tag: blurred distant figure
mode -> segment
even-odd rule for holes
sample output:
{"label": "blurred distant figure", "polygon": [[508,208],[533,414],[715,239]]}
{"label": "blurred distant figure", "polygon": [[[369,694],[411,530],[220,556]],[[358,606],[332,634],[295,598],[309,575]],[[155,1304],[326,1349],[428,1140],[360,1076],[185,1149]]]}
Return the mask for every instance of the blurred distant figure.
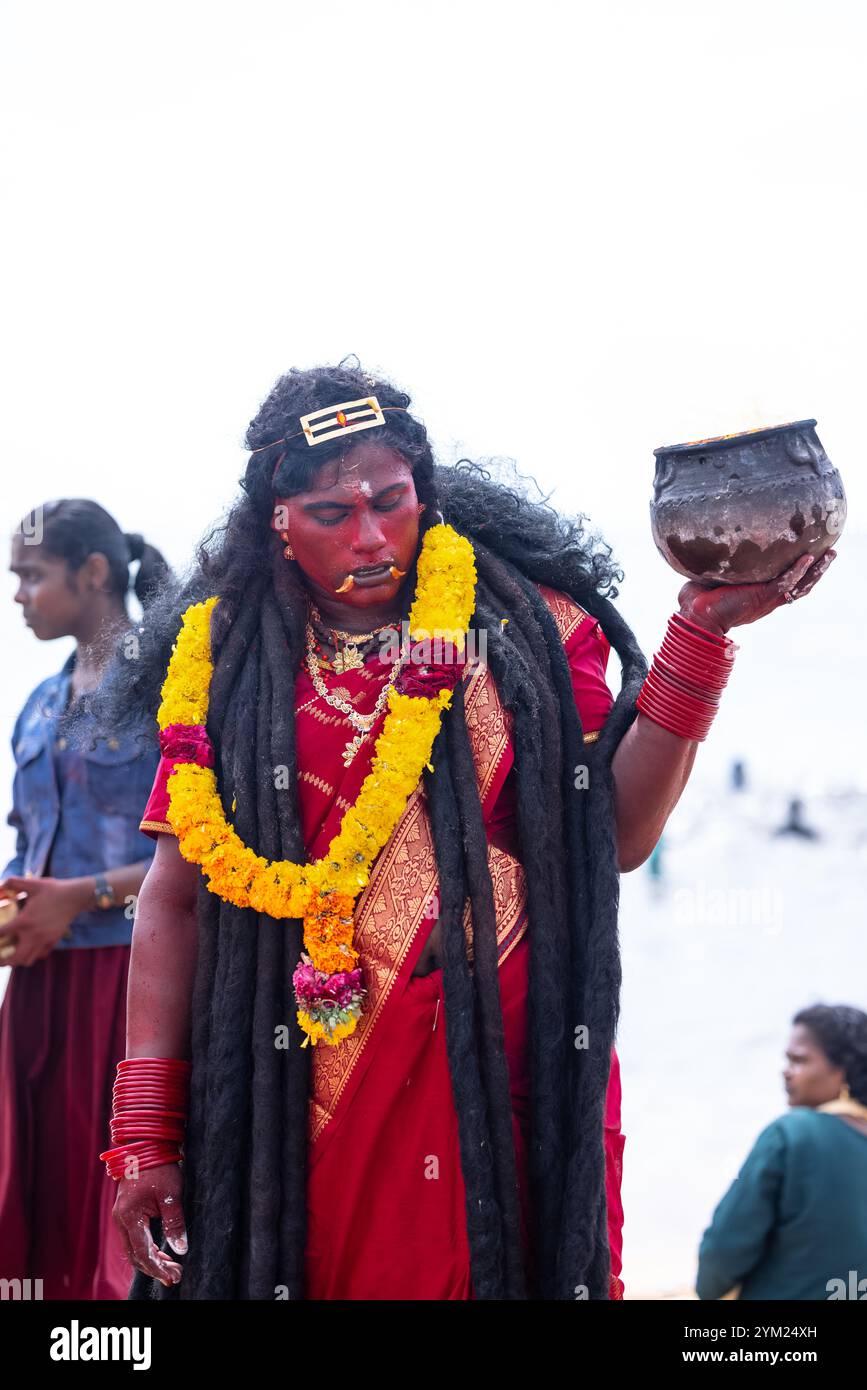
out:
{"label": "blurred distant figure", "polygon": [[820,839],[819,832],[804,823],[803,819],[804,805],[801,799],[795,798],[790,801],[789,806],[787,820],[774,831],[774,836],[793,835],[808,839]]}
{"label": "blurred distant figure", "polygon": [[795,1015],[783,1075],[791,1109],[762,1130],[734,1183],[717,1207],[701,1242],[696,1290],[701,1300],[738,1296],[742,1299],[815,1300],[854,1297],[867,1293],[867,1013],[853,1007],[816,1005]]}
{"label": "blurred distant figure", "polygon": [[16,853],[3,869],[0,897],[24,905],[0,927],[0,965],[13,967],[0,1012],[0,1278],[40,1280],[43,1299],[124,1299],[133,1275],[112,1220],[115,1189],[95,1155],[108,1145],[115,1065],[125,1054],[126,995],[134,903],[155,848],[138,826],[159,760],[154,719],[139,731],[100,733],[89,714],[86,696],[97,688],[116,645],[132,660],[137,640],[126,605],[132,560],[140,561],[133,591],[145,605],[170,573],[163,556],[137,533],[125,534],[104,507],[89,499],[59,499],[34,510],[41,527],[32,534],[23,521],[13,534],[10,566],[24,623],[40,642],[75,636],[77,645],[59,670],[35,686],[19,714],[11,737],[16,765],[9,822],[16,832]]}
{"label": "blurred distant figure", "polygon": [[663,847],[664,835],[661,835],[654,848],[647,863],[650,876],[657,884],[661,883],[663,876]]}
{"label": "blurred distant figure", "polygon": [[737,760],[733,762],[731,769],[731,790],[738,792],[746,790],[747,784],[747,779],[746,764],[741,760]]}

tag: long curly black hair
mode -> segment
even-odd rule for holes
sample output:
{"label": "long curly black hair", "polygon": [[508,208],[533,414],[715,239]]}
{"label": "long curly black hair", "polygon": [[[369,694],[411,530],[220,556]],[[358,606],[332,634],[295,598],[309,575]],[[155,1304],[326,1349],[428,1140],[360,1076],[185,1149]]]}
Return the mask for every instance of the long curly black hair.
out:
{"label": "long curly black hair", "polygon": [[[632,719],[647,665],[633,634],[611,602],[622,576],[603,541],[518,486],[505,486],[479,465],[436,466],[424,425],[407,410],[389,412],[375,439],[398,450],[412,468],[425,530],[442,516],[474,544],[478,576],[475,627],[486,629],[488,666],[513,723],[520,846],[528,893],[530,963],[528,1007],[532,1086],[531,1171],[535,1274],[527,1276],[521,1250],[510,1100],[498,987],[494,908],[483,821],[460,687],[443,722],[425,785],[439,875],[447,1050],[458,1125],[474,1292],[478,1298],[608,1298],[609,1266],[604,1181],[603,1108],[619,1006],[618,876],[611,758]],[[185,1202],[191,1243],[181,1284],[167,1288],[138,1274],[130,1297],[271,1299],[277,1286],[302,1299],[310,1049],[273,1047],[274,1025],[292,1015],[291,978],[302,948],[301,927],[227,904],[201,886],[199,901],[199,954],[192,1006],[192,1090],[185,1165]],[[319,466],[345,451],[346,443],[283,442],[305,412],[375,393],[381,405],[409,407],[411,398],[389,382],[343,364],[290,372],[279,380],[246,433],[249,456],[239,501],[201,544],[191,573],[148,608],[136,660],[119,659],[102,689],[115,727],[154,717],[171,648],[185,604],[218,593],[212,631],[214,666],[208,720],[224,804],[236,795],[235,825],[243,839],[265,857],[304,860],[295,775],[288,791],[275,792],[274,765],[296,769],[293,684],[303,656],[307,604],[296,566],[287,564],[270,522],[275,498],[305,489]],[[598,741],[584,746],[565,653],[539,583],[562,590],[598,619],[622,663],[622,687]],[[473,912],[474,959],[468,962],[462,917],[466,900]],[[577,1025],[588,1025],[591,1046],[578,1050],[573,1039]],[[575,768],[587,765],[589,788],[576,790]],[[403,587],[407,613],[416,580],[410,572]]]}

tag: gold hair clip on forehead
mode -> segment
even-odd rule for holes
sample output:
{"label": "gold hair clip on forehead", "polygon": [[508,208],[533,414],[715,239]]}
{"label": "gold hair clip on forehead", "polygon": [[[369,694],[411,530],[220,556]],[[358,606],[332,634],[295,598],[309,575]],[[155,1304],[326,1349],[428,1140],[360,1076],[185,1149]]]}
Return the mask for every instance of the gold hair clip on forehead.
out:
{"label": "gold hair clip on forehead", "polygon": [[405,407],[380,407],[376,396],[370,396],[313,411],[299,418],[302,430],[250,451],[256,453],[305,435],[309,445],[314,446],[342,435],[385,425],[384,411],[406,411]]}
{"label": "gold hair clip on forehead", "polygon": [[333,407],[327,407],[300,417],[300,423],[309,445],[313,446],[341,435],[379,426],[385,424],[384,415],[375,396],[346,402]]}

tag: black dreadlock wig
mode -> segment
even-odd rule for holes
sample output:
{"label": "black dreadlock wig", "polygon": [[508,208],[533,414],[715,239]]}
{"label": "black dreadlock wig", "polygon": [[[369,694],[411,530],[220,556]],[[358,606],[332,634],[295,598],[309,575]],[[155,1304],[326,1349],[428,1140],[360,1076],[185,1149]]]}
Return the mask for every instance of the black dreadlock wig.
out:
{"label": "black dreadlock wig", "polygon": [[[604,1180],[603,1109],[619,1007],[618,874],[611,764],[613,753],[635,716],[635,699],[648,668],[635,638],[611,602],[622,578],[605,543],[517,487],[505,486],[476,464],[436,467],[424,425],[407,412],[392,411],[375,437],[408,460],[423,511],[422,531],[443,517],[475,547],[478,579],[474,625],[487,630],[487,662],[514,727],[518,830],[528,893],[530,960],[528,1005],[532,1087],[531,1169],[535,1273],[530,1283],[521,1252],[509,1089],[498,985],[494,906],[482,814],[460,688],[444,718],[425,783],[439,875],[447,1050],[457,1116],[474,1292],[484,1299],[608,1297],[609,1267]],[[197,973],[192,1002],[192,1087],[185,1162],[185,1205],[190,1241],[181,1284],[169,1288],[137,1273],[130,1298],[274,1299],[277,1286],[302,1299],[310,1049],[274,1047],[274,1026],[293,1015],[291,979],[302,948],[302,927],[225,903],[201,884]],[[310,449],[304,438],[277,443],[297,429],[299,414],[374,393],[382,405],[409,407],[410,397],[391,384],[344,365],[290,372],[279,380],[247,432],[248,461],[240,500],[201,544],[193,572],[148,608],[138,661],[118,661],[103,687],[114,726],[152,721],[181,612],[188,603],[218,593],[212,633],[214,667],[208,721],[224,803],[235,793],[237,833],[262,856],[304,861],[295,775],[294,683],[304,652],[307,598],[270,524],[275,499],[308,488],[318,467],[346,450],[340,439]],[[622,662],[622,687],[598,741],[584,746],[564,649],[538,583],[564,591],[597,619]],[[466,900],[472,905],[474,960],[468,962],[462,918]],[[289,791],[275,791],[274,765],[290,768]],[[590,1047],[574,1046],[577,1026],[589,1028]],[[403,588],[407,613],[416,582],[410,572]]]}

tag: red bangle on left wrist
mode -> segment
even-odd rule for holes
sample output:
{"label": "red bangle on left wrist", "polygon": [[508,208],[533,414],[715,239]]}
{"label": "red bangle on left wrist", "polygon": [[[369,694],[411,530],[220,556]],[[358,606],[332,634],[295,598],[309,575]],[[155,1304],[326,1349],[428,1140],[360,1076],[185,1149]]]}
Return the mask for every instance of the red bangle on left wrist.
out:
{"label": "red bangle on left wrist", "polygon": [[682,610],[671,615],[666,634],[635,701],[638,710],[675,735],[696,742],[702,742],[708,734],[730,675],[737,644],[721,633],[715,633]]}

